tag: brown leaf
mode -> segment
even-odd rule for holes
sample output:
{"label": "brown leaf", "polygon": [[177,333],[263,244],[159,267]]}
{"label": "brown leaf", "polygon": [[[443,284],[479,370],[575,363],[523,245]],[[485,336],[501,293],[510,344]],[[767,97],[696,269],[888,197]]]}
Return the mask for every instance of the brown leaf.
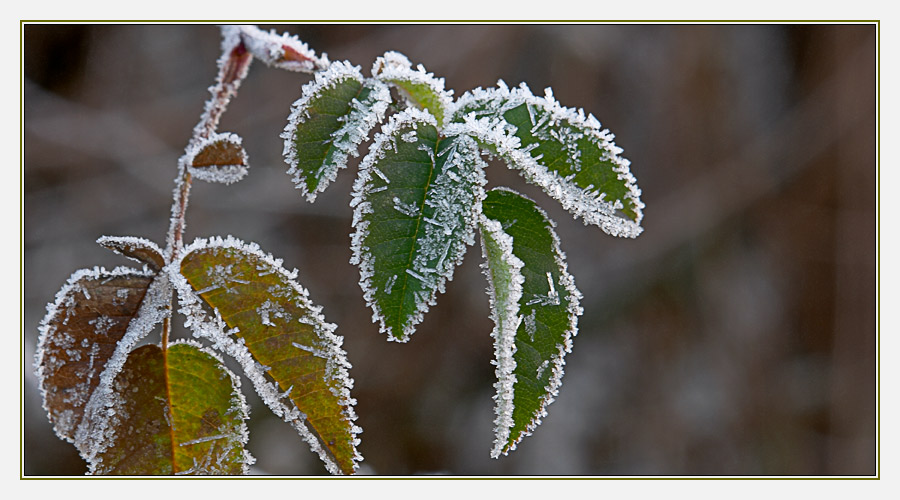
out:
{"label": "brown leaf", "polygon": [[154,277],[151,273],[125,268],[118,268],[110,272],[100,268],[75,272],[59,292],[54,303],[48,305],[48,311],[40,326],[40,336],[36,358],[36,371],[45,407],[58,435],[63,439],[73,442],[75,432],[82,418],[85,405],[99,382],[100,376],[107,362],[114,352],[119,341],[125,334],[132,319],[136,317],[146,293]]}
{"label": "brown leaf", "polygon": [[148,265],[152,269],[157,271],[165,266],[165,261],[161,251],[157,245],[150,241],[142,238],[132,237],[114,237],[104,236],[97,240],[98,244],[119,254]]}
{"label": "brown leaf", "polygon": [[249,167],[246,153],[243,148],[241,139],[237,135],[228,133],[216,134],[201,143],[190,156],[188,164],[191,175],[204,181],[229,184],[242,179],[246,174]]}

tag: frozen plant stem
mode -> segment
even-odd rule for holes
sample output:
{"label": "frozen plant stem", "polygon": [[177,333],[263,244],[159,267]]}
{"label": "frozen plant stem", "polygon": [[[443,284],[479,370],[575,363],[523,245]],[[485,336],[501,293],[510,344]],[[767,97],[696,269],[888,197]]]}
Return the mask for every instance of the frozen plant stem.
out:
{"label": "frozen plant stem", "polygon": [[[199,122],[194,128],[192,137],[186,149],[189,150],[214,133],[221,117],[230,101],[237,92],[241,82],[247,73],[253,56],[247,51],[241,36],[233,37],[229,45],[227,37],[223,43],[223,53],[219,60],[219,74],[215,85],[210,89],[212,96],[208,102]],[[185,225],[185,216],[191,184],[191,175],[187,167],[189,156],[186,152],[178,161],[178,173],[172,209],[172,217],[168,234],[166,254],[168,262],[172,261],[183,245],[183,233]]]}

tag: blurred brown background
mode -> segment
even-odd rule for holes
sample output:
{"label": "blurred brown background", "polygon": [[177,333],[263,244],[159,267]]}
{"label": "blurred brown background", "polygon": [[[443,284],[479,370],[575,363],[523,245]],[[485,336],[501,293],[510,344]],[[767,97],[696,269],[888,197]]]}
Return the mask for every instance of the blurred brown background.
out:
{"label": "blurred brown background", "polygon": [[[554,218],[585,307],[560,394],[542,425],[507,458],[490,460],[493,419],[492,329],[477,245],[408,344],[388,343],[371,322],[349,256],[351,170],[311,205],[289,183],[278,136],[307,76],[254,66],[219,128],[242,135],[252,166],[249,178],[234,186],[195,184],[188,212],[187,238],[229,234],[258,244],[300,271],[300,280],[345,338],[362,434],[363,474],[543,475],[867,475],[876,474],[876,26],[870,25],[508,25],[280,25],[334,60],[348,59],[368,74],[375,56],[396,49],[445,79],[458,96],[472,87],[526,81],[536,94],[549,85],[562,105],[585,108],[615,133],[632,165],[646,205],[643,235],[635,240],[616,239],[574,220],[554,202],[497,163],[488,168],[489,184],[509,185],[537,199]],[[93,243],[100,235],[138,235],[164,244],[176,163],[207,98],[219,52],[219,29],[206,25],[27,25],[24,29],[25,166],[24,235],[24,474],[79,475],[87,470],[73,446],[56,438],[42,408],[31,366],[45,305],[76,268],[129,264]],[[249,448],[257,459],[254,474],[324,474],[324,468],[293,430],[262,406],[245,380],[244,391],[252,405]]]}

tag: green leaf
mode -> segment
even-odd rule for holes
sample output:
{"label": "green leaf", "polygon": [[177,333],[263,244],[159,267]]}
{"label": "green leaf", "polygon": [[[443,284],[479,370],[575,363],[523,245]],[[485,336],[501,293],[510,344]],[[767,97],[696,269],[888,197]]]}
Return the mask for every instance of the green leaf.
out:
{"label": "green leaf", "polygon": [[546,414],[546,408],[555,399],[562,381],[565,354],[571,351],[572,339],[577,334],[577,317],[583,312],[579,304],[581,296],[567,267],[552,220],[531,200],[506,188],[498,188],[488,192],[483,204],[484,217],[481,226],[486,275],[489,279],[492,314],[497,325],[494,331],[497,374],[495,445],[491,455],[495,458],[514,449],[519,441],[533,431]]}
{"label": "green leaf", "polygon": [[91,464],[91,473],[109,475],[236,475],[245,473],[252,459],[243,447],[247,439],[247,431],[243,421],[247,418],[247,407],[240,392],[238,379],[231,374],[218,358],[198,345],[187,343],[171,344],[165,353],[157,345],[145,345],[131,352],[113,384],[113,401],[109,424],[114,436]]}
{"label": "green leaf", "polygon": [[553,97],[549,88],[545,97],[535,97],[525,85],[510,90],[500,81],[500,88],[487,90],[477,89],[461,97],[452,111],[452,115],[460,130],[470,134],[492,152],[502,157],[512,167],[520,170],[526,180],[541,187],[574,215],[614,236],[635,237],[641,233],[642,203],[636,181],[629,169],[630,162],[618,155],[623,151],[613,143],[614,136],[607,130],[601,130],[599,122],[591,115],[585,116],[583,111],[562,107]]}
{"label": "green leaf", "polygon": [[428,73],[422,65],[418,66],[416,70],[412,70],[410,61],[402,54],[395,52],[387,52],[384,56],[377,58],[372,71],[374,77],[391,85],[400,90],[409,105],[421,110],[426,110],[434,117],[439,128],[443,126],[445,117],[452,101],[452,91],[444,90],[444,80],[440,78],[435,78],[432,73]]}
{"label": "green leaf", "polygon": [[110,271],[100,268],[86,269],[75,272],[57,294],[55,302],[47,306],[47,313],[39,327],[40,334],[35,360],[36,373],[45,408],[58,436],[70,442],[74,442],[77,429],[82,420],[87,402],[100,382],[101,374],[116,350],[117,345],[126,335],[133,320],[138,317],[141,306],[154,277],[151,272],[120,267]]}
{"label": "green leaf", "polygon": [[[188,283],[175,282],[181,303],[195,333],[211,339],[220,348],[238,359],[264,401],[274,412],[292,424],[323,460],[331,473],[353,474],[361,457],[356,450],[360,429],[352,423],[356,418],[349,391],[353,384],[348,374],[350,365],[341,346],[343,339],[333,333],[335,325],[325,322],[320,308],[309,301],[307,292],[296,281],[296,271],[288,272],[281,265],[281,261],[261,252],[256,244],[246,244],[230,237],[226,239],[199,240],[185,249],[179,270]],[[195,293],[214,310],[238,341],[230,341],[215,322],[206,322],[204,314],[192,301]],[[272,386],[266,377],[274,381],[278,388]]]}
{"label": "green leaf", "polygon": [[293,176],[293,181],[311,203],[336,177],[338,169],[346,167],[348,156],[358,156],[357,146],[366,139],[371,129],[383,119],[384,113],[390,101],[390,93],[386,85],[379,81],[364,78],[357,68],[347,63],[335,62],[325,71],[316,73],[316,79],[303,86],[301,98],[294,103],[285,129],[281,136],[285,140],[284,151],[285,160],[289,166],[288,174]]}
{"label": "green leaf", "polygon": [[443,137],[438,134],[433,116],[411,107],[393,117],[376,138],[370,152],[361,164],[351,203],[355,208],[351,263],[360,265],[360,283],[366,300],[389,340],[407,341],[439,292],[443,293],[446,280],[452,279],[455,268],[462,260],[467,244],[472,244],[485,182],[483,171],[484,166],[474,142],[467,136]]}

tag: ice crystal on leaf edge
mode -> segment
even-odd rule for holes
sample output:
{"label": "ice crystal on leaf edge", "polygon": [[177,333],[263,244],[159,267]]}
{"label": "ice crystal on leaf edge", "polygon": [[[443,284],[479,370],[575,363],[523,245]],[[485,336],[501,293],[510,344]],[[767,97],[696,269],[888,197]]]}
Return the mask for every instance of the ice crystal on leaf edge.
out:
{"label": "ice crystal on leaf edge", "polygon": [[348,372],[350,365],[342,348],[343,338],[333,333],[337,326],[326,322],[320,307],[309,301],[308,291],[295,281],[298,274],[296,270],[288,271],[282,267],[282,261],[262,251],[257,244],[244,242],[230,236],[223,238],[197,239],[181,251],[175,260],[163,270],[170,276],[178,298],[179,312],[186,317],[185,327],[191,330],[193,337],[209,340],[216,349],[227,354],[237,361],[263,401],[274,413],[295,428],[302,438],[321,459],[331,474],[341,474],[341,468],[320,443],[318,438],[305,424],[306,415],[293,404],[284,404],[285,394],[266,377],[267,368],[256,361],[245,344],[244,339],[231,337],[237,331],[228,327],[216,308],[211,318],[205,310],[203,301],[180,272],[181,261],[192,252],[211,248],[234,249],[254,256],[274,269],[297,293],[303,306],[318,324],[318,332],[327,342],[328,365],[327,376],[339,382],[336,395],[343,409],[343,413],[350,425],[350,432],[354,453],[352,459],[354,471],[362,459],[357,449],[362,429],[353,423],[357,418],[353,406],[357,402],[349,395],[354,383]]}

